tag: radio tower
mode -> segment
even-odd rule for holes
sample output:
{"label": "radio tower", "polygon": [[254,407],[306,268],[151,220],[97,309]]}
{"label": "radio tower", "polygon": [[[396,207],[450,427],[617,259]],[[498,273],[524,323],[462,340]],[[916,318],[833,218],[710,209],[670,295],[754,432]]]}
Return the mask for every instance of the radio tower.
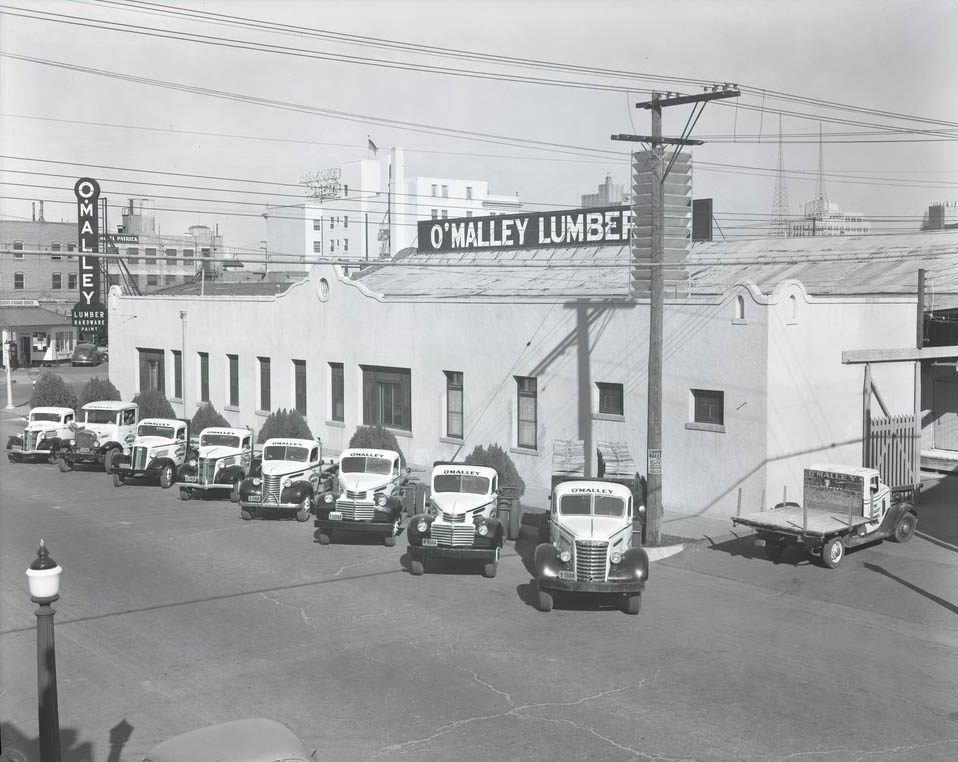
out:
{"label": "radio tower", "polygon": [[787,188],[785,180],[782,135],[782,118],[780,113],[779,118],[779,145],[778,166],[774,191],[772,219],[770,230],[770,237],[781,238],[788,237],[788,199]]}

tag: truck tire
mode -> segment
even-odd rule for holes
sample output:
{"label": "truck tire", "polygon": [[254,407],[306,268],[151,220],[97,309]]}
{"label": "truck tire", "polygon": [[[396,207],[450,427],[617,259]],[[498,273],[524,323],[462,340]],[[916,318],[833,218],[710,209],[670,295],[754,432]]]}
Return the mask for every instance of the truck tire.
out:
{"label": "truck tire", "polygon": [[552,610],[554,601],[553,600],[553,595],[541,589],[538,591],[537,602],[537,607],[540,612],[548,612]]}
{"label": "truck tire", "polygon": [[486,578],[494,578],[497,573],[497,562],[498,561],[494,560],[483,564],[482,572],[482,576]]}
{"label": "truck tire", "polygon": [[104,471],[107,473],[113,473],[113,462],[117,455],[117,451],[115,448],[107,451],[104,455],[103,466],[104,464]]}
{"label": "truck tire", "polygon": [[301,523],[308,521],[312,512],[312,495],[306,494],[300,504],[300,507],[296,514],[296,520]]}
{"label": "truck tire", "polygon": [[423,561],[415,559],[410,560],[409,570],[411,575],[416,576],[420,576],[424,574],[425,568]]}
{"label": "truck tire", "polygon": [[641,593],[632,593],[626,595],[623,605],[623,611],[629,615],[638,615],[641,609],[642,597]]}
{"label": "truck tire", "polygon": [[845,548],[841,537],[834,537],[824,543],[822,547],[822,561],[825,566],[832,569],[837,568],[843,559],[845,552]]}
{"label": "truck tire", "polygon": [[52,465],[56,464],[58,460],[58,453],[57,449],[52,449],[49,453],[47,457],[47,462]]}
{"label": "truck tire", "polygon": [[175,472],[173,466],[169,464],[165,464],[161,469],[159,477],[159,483],[162,489],[169,489],[175,482]]}
{"label": "truck tire", "polygon": [[241,482],[243,481],[243,477],[239,476],[233,483],[230,492],[229,498],[231,502],[238,503],[240,500],[240,494],[239,490]]}
{"label": "truck tire", "polygon": [[242,509],[240,515],[243,520],[248,521],[253,518],[253,514],[245,509]]}
{"label": "truck tire", "polygon": [[117,470],[112,473],[112,480],[115,487],[119,487],[124,486],[125,482],[125,476]]}
{"label": "truck tire", "polygon": [[903,543],[908,542],[916,531],[917,523],[917,517],[912,512],[905,512],[899,520],[895,528],[891,538],[894,542]]}
{"label": "truck tire", "polygon": [[72,471],[74,465],[66,457],[61,454],[58,459],[57,464],[60,471],[64,473]]}
{"label": "truck tire", "polygon": [[10,462],[17,463],[21,462],[21,457],[19,453],[8,452],[8,459]]}
{"label": "truck tire", "polygon": [[191,500],[192,496],[192,492],[190,488],[184,487],[180,487],[179,492],[179,499],[183,501],[187,501]]}
{"label": "truck tire", "polygon": [[395,546],[396,542],[396,535],[388,535],[384,537],[384,543],[386,547],[391,547]]}
{"label": "truck tire", "polygon": [[314,533],[314,539],[321,545],[330,545],[332,538],[331,531],[321,529],[317,529]]}
{"label": "truck tire", "polygon": [[507,530],[507,536],[510,541],[518,540],[521,530],[521,516],[522,510],[519,498],[517,496],[514,500],[509,513],[509,522]]}

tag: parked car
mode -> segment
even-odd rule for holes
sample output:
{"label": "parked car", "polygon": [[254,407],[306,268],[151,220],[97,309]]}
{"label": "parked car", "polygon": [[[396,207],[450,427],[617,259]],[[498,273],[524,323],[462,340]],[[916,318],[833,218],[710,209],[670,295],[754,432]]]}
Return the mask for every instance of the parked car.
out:
{"label": "parked car", "polygon": [[75,348],[71,360],[73,367],[82,366],[98,366],[102,360],[101,352],[95,344],[89,343],[78,343]]}
{"label": "parked car", "polygon": [[223,759],[232,762],[315,762],[315,752],[310,753],[295,733],[277,721],[262,718],[237,720],[205,727],[175,736],[155,745],[143,762],[218,762]]}

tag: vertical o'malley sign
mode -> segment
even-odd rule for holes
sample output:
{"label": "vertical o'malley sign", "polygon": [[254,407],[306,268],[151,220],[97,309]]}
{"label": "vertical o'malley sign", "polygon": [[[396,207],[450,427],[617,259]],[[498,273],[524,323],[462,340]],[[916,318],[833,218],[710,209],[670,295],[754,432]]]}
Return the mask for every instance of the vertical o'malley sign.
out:
{"label": "vertical o'malley sign", "polygon": [[78,277],[79,298],[72,311],[72,323],[84,333],[99,333],[105,329],[107,316],[106,307],[100,302],[100,280],[99,257],[90,255],[98,254],[98,226],[97,207],[100,190],[98,182],[91,178],[80,178],[75,185],[75,193],[77,201],[79,263]]}

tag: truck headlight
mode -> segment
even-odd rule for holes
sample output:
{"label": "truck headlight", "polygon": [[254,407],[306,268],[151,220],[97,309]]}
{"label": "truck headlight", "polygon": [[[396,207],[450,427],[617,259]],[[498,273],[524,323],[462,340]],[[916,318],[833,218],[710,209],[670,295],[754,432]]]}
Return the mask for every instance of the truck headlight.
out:
{"label": "truck headlight", "polygon": [[261,485],[262,481],[259,477],[253,477],[252,482],[253,486],[258,487]]}
{"label": "truck headlight", "polygon": [[489,529],[487,524],[482,523],[477,525],[476,530],[479,535],[484,537],[488,535]]}
{"label": "truck headlight", "polygon": [[610,562],[613,564],[617,564],[621,563],[623,556],[621,552],[617,551],[613,551],[610,555]]}
{"label": "truck headlight", "polygon": [[38,434],[38,438],[37,436],[38,441],[44,439],[46,435],[46,431],[40,431]]}
{"label": "truck headlight", "polygon": [[283,487],[287,488],[291,486],[292,485],[292,481],[290,477],[285,477],[282,483]]}
{"label": "truck headlight", "polygon": [[130,448],[129,448],[125,446],[122,449],[122,453],[127,457],[130,453]]}
{"label": "truck headlight", "polygon": [[197,465],[197,460],[196,458],[192,458],[188,461],[188,465],[191,467],[196,467]]}
{"label": "truck headlight", "polygon": [[334,498],[332,494],[327,492],[323,497],[323,501],[328,504],[333,502]]}
{"label": "truck headlight", "polygon": [[559,556],[561,563],[569,563],[571,560],[571,552],[568,550],[562,550]]}
{"label": "truck headlight", "polygon": [[417,525],[417,531],[421,534],[427,531],[429,527],[429,523],[424,519],[420,519]]}
{"label": "truck headlight", "polygon": [[74,446],[75,444],[75,439],[71,439],[67,441],[69,446]]}
{"label": "truck headlight", "polygon": [[387,501],[386,495],[381,493],[375,496],[375,504],[380,507],[384,506]]}

